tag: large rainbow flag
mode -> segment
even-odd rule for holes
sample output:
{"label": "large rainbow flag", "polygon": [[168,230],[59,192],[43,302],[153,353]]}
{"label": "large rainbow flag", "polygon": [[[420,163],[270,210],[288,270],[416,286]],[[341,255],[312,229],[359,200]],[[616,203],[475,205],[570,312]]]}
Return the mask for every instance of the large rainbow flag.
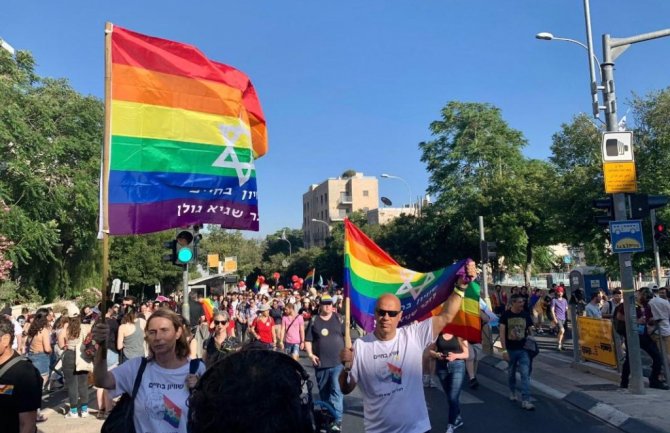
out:
{"label": "large rainbow flag", "polygon": [[[403,313],[400,326],[416,320],[421,320],[441,312],[441,305],[451,293],[458,278],[457,274],[464,266],[467,260],[462,260],[448,267],[427,273],[421,273],[402,267],[352,223],[345,218],[345,296],[350,297],[352,317],[368,332],[374,329],[374,309],[377,298],[386,293],[392,293],[400,298]],[[453,334],[473,342],[481,342],[481,323],[479,313],[479,284],[472,282],[465,291],[465,296],[459,313],[451,324],[444,328]]]}
{"label": "large rainbow flag", "polygon": [[219,224],[223,227],[257,231],[259,227],[256,179],[254,160],[268,152],[265,120],[254,87],[246,75],[232,67],[210,60],[193,46],[144,35],[113,25],[111,36],[111,93],[107,96],[111,114],[111,134],[108,190],[101,193],[108,195],[109,234],[116,235],[146,233],[201,223]]}

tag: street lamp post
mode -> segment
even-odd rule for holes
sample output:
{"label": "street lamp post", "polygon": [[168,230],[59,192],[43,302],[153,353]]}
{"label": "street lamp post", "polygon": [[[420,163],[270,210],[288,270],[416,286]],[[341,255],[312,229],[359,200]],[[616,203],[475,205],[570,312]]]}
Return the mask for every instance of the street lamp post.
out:
{"label": "street lamp post", "polygon": [[[614,60],[626,50],[632,44],[662,37],[670,36],[670,28],[658,31],[634,36],[627,38],[613,38],[608,34],[602,35],[603,53],[603,62],[599,64],[601,71],[601,87],[593,83],[591,90],[594,97],[594,116],[598,117],[600,110],[605,111],[606,131],[611,132],[618,132],[618,123],[614,76]],[[632,264],[632,253],[619,253],[618,257],[622,286],[626,328],[626,343],[631,374],[630,381],[630,389],[635,394],[644,394],[639,338],[637,330],[635,303],[634,278]],[[581,42],[565,38],[556,38],[549,33],[539,33],[536,38],[546,40],[564,40],[575,43],[589,50],[592,82],[595,79],[591,57],[595,57],[592,51],[589,5],[589,0],[584,0],[584,4],[587,36],[589,43],[588,47]],[[624,193],[614,193],[613,198],[614,216],[616,221],[624,221],[628,219],[626,208],[626,198]],[[597,90],[602,90],[604,106],[600,106],[597,101]]]}
{"label": "street lamp post", "polygon": [[320,223],[325,224],[328,230],[328,234],[330,237],[331,230],[331,226],[325,221],[319,219],[313,218],[311,220],[312,222],[316,222]]}
{"label": "street lamp post", "polygon": [[289,257],[291,256],[292,252],[291,242],[287,239],[286,235],[286,231],[284,229],[282,233],[281,240],[282,240],[287,242],[289,246]]}
{"label": "street lamp post", "polygon": [[395,179],[402,181],[406,186],[408,190],[409,197],[409,201],[408,204],[411,209],[412,207],[412,194],[411,189],[408,182],[403,178],[398,176],[392,175],[386,173],[382,173],[381,176],[382,178]]}

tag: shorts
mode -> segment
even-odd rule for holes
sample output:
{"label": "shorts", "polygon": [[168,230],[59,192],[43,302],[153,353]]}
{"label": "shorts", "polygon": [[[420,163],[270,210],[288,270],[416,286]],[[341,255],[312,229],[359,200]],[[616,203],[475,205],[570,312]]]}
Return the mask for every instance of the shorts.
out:
{"label": "shorts", "polygon": [[557,320],[557,326],[560,332],[565,330],[565,320]]}
{"label": "shorts", "polygon": [[289,355],[294,356],[299,355],[299,348],[300,344],[298,343],[293,344],[291,343],[284,343],[285,347],[285,353]]}
{"label": "shorts", "polygon": [[482,345],[478,343],[476,344],[472,343],[474,344],[469,344],[469,347],[468,360],[476,360],[480,358],[480,355],[482,351]]}
{"label": "shorts", "polygon": [[41,351],[40,353],[29,353],[28,358],[37,369],[40,373],[40,375],[46,375],[49,373],[50,359],[50,355]]}

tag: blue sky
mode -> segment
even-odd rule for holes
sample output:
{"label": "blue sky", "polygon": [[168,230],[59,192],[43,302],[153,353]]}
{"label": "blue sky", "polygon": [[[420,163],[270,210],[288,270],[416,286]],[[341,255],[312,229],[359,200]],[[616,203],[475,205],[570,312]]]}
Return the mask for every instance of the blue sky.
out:
{"label": "blue sky", "polygon": [[[439,117],[439,110],[450,100],[492,103],[502,109],[504,120],[524,134],[529,143],[524,152],[528,157],[544,159],[550,155],[551,136],[580,112],[590,112],[589,78],[586,50],[572,43],[536,40],[533,35],[542,31],[586,42],[582,0],[502,1],[466,0],[416,1],[362,0],[318,1],[298,0],[241,2],[223,1],[125,1],[101,2],[77,0],[60,2],[4,0],[0,12],[0,36],[15,48],[30,50],[37,60],[39,75],[67,78],[78,92],[103,97],[103,30],[106,21],[146,34],[196,45],[211,58],[247,72],[258,91],[268,124],[270,152],[257,162],[261,236],[285,227],[301,227],[302,195],[309,186],[352,169],[377,176],[384,172],[405,178],[416,197],[428,186],[428,175],[421,161],[417,143],[430,139],[428,125]],[[608,33],[615,37],[626,37],[670,27],[670,0],[591,0],[594,47],[601,59],[601,34]],[[620,115],[625,114],[632,92],[641,95],[670,86],[670,37],[634,45],[617,60],[615,74]],[[407,187],[397,180],[380,180],[380,194],[399,204],[407,201]]]}

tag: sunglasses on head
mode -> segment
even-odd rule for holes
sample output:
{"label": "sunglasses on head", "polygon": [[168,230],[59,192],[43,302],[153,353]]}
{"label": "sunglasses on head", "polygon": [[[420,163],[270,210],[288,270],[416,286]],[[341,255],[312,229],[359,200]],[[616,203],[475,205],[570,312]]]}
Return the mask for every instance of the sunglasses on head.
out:
{"label": "sunglasses on head", "polygon": [[228,322],[224,320],[225,321],[214,320],[215,325],[227,324],[226,323]]}
{"label": "sunglasses on head", "polygon": [[392,318],[396,317],[400,312],[401,311],[390,310],[376,309],[376,314],[381,317],[383,317],[387,315]]}

